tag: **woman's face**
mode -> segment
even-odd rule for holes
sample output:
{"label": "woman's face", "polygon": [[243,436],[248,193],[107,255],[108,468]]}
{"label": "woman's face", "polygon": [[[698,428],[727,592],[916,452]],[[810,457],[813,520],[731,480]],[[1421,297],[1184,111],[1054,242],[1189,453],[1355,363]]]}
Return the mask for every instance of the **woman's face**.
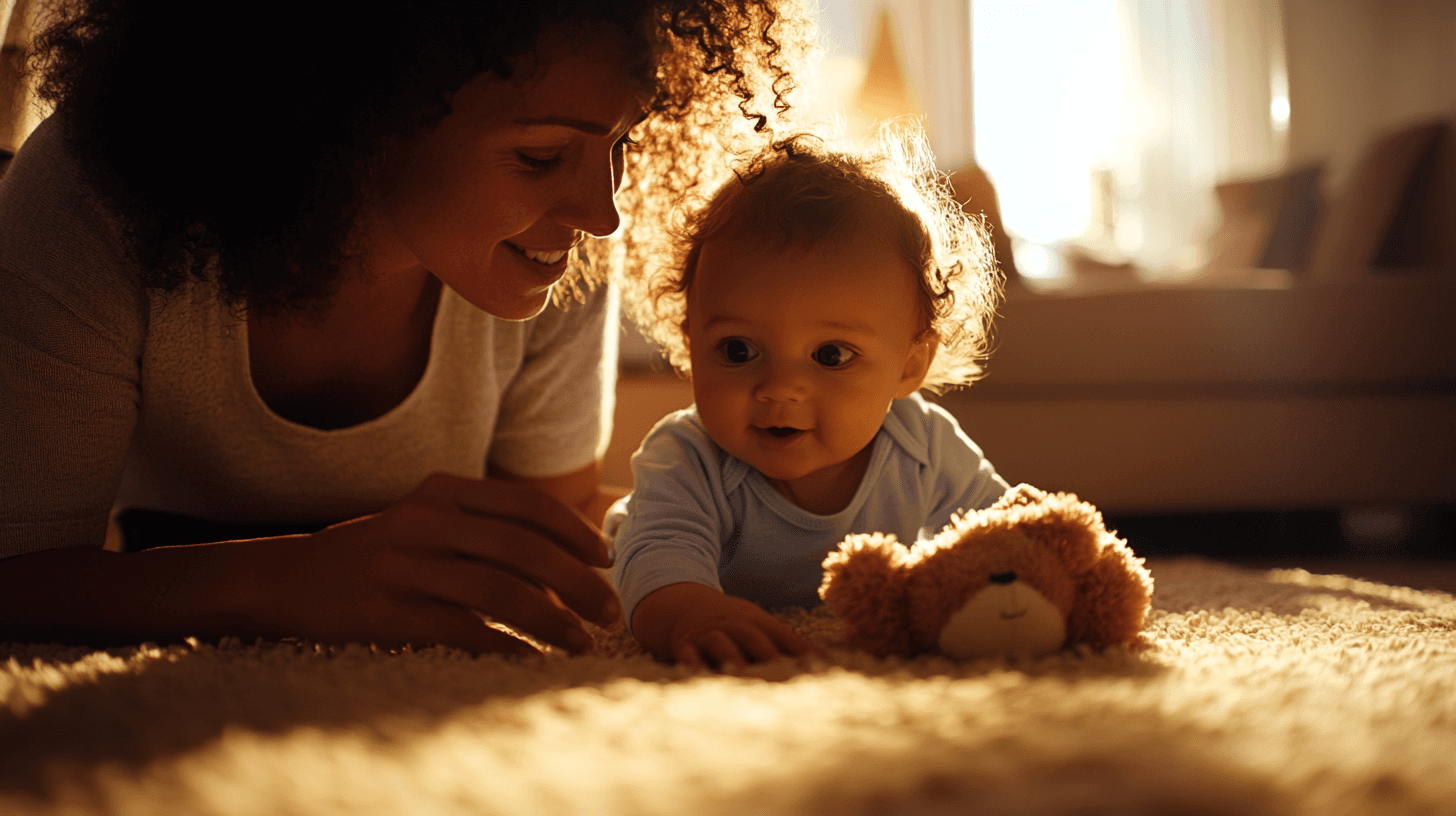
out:
{"label": "woman's face", "polygon": [[602,236],[615,232],[620,222],[613,196],[621,181],[626,133],[644,114],[641,85],[627,72],[620,35],[571,36],[559,30],[547,30],[535,52],[517,61],[515,76],[507,81],[488,73],[476,77],[447,99],[453,111],[422,132],[405,138],[386,150],[384,171],[371,232],[374,269],[402,271],[422,266],[480,309],[501,318],[521,321],[540,312],[566,268],[568,250],[586,234]]}

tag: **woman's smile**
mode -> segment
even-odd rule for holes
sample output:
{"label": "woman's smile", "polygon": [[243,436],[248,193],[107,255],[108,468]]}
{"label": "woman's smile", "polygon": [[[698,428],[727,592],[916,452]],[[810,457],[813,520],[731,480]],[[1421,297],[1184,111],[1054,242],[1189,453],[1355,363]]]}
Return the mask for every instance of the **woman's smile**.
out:
{"label": "woman's smile", "polygon": [[517,256],[517,262],[523,264],[528,273],[536,277],[549,287],[559,281],[566,271],[571,249],[527,249],[506,240],[503,244]]}

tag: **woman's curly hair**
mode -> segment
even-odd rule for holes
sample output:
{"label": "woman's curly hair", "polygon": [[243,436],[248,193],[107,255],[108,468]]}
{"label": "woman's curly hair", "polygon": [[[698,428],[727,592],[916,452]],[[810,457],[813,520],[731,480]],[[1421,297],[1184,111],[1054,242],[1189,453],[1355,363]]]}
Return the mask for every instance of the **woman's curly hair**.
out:
{"label": "woman's curly hair", "polygon": [[381,147],[388,137],[415,132],[449,113],[446,96],[485,71],[509,79],[514,58],[530,52],[547,26],[563,22],[611,25],[622,32],[635,74],[654,90],[647,119],[633,131],[640,149],[631,151],[618,201],[625,227],[611,241],[588,241],[578,252],[561,292],[603,281],[613,266],[630,277],[655,244],[673,203],[702,183],[715,183],[729,151],[770,138],[812,48],[812,25],[799,0],[505,0],[465,2],[405,2],[351,7],[349,13],[273,15],[261,6],[233,3],[164,3],[129,0],[55,0],[31,54],[40,97],[64,116],[69,146],[118,217],[147,287],[171,291],[189,279],[214,280],[229,303],[261,312],[300,307],[328,296],[348,266],[344,248],[365,191],[376,181]]}
{"label": "woman's curly hair", "polygon": [[720,236],[759,242],[768,247],[807,248],[826,242],[847,240],[868,230],[883,236],[919,278],[920,334],[934,336],[939,348],[922,387],[937,392],[971,383],[980,376],[989,350],[992,322],[1002,291],[1002,277],[996,266],[987,229],[981,221],[967,216],[958,205],[945,175],[937,170],[921,129],[899,120],[883,127],[873,145],[860,150],[837,146],[815,135],[797,134],[779,140],[737,169],[733,177],[708,199],[682,216],[674,231],[675,247],[669,264],[657,268],[641,281],[642,293],[623,302],[638,305],[635,317],[680,372],[691,370],[685,328],[687,298],[704,243]]}

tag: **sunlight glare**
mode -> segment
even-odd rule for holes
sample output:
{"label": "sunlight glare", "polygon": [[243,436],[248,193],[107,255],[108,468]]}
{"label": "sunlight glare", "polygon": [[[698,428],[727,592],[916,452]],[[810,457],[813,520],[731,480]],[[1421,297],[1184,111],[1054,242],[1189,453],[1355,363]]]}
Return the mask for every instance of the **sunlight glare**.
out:
{"label": "sunlight glare", "polygon": [[1120,28],[1115,0],[973,0],[973,56],[975,147],[977,159],[996,185],[1007,230],[1035,243],[1046,244],[1082,235],[1092,216],[1092,170],[1111,161],[1118,139],[1123,83]]}
{"label": "sunlight glare", "polygon": [[1288,98],[1284,97],[1275,97],[1271,102],[1270,109],[1271,117],[1275,130],[1282,131],[1288,128],[1290,112],[1290,104]]}

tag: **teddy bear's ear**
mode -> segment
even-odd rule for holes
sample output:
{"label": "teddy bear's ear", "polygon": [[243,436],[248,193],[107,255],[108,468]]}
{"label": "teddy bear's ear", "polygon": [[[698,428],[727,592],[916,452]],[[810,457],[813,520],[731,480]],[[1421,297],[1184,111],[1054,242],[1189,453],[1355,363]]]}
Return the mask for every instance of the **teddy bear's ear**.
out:
{"label": "teddy bear's ear", "polygon": [[1039,503],[1020,509],[1020,526],[1026,536],[1039,544],[1055,551],[1064,569],[1072,576],[1079,576],[1092,569],[1102,545],[1102,537],[1107,535],[1100,513],[1095,507],[1068,493],[1045,494]]}
{"label": "teddy bear's ear", "polygon": [[1087,643],[1097,649],[1119,644],[1141,649],[1148,645],[1141,632],[1149,611],[1153,585],[1151,574],[1125,543],[1110,533],[1104,533],[1104,544],[1094,566],[1080,580],[1077,592],[1078,596],[1067,622],[1068,643]]}
{"label": "teddy bear's ear", "polygon": [[908,603],[906,595],[908,552],[893,536],[876,533],[868,535],[851,535],[823,561],[824,575],[819,594],[836,617],[847,624],[853,633],[852,643],[879,656],[892,654],[909,655]]}

